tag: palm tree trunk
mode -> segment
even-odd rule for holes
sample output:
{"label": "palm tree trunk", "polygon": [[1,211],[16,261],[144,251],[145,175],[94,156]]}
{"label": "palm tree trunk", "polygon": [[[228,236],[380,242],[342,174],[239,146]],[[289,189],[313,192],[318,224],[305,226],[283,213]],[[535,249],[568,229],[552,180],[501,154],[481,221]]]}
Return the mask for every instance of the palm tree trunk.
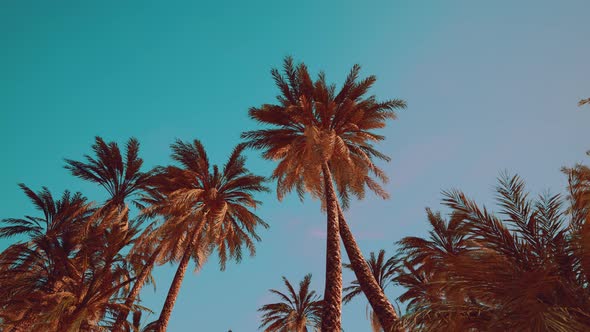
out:
{"label": "palm tree trunk", "polygon": [[168,292],[165,302],[158,320],[157,328],[156,332],[165,332],[177,297],[179,293],[182,282],[191,257],[193,245],[192,244],[196,235],[202,230],[205,224],[205,220],[201,220],[199,225],[191,234],[189,238],[189,242],[182,257]]}
{"label": "palm tree trunk", "polygon": [[123,311],[120,312],[113,326],[113,331],[118,332],[123,331],[123,325],[126,320],[129,313],[129,309],[134,302],[143,286],[149,274],[152,269],[158,255],[161,249],[161,246],[158,246],[154,252],[146,263],[146,264],[137,278],[132,289],[128,295],[125,302]]}
{"label": "palm tree trunk", "polygon": [[385,295],[383,291],[375,279],[361,252],[356,241],[347,224],[340,206],[338,206],[339,226],[341,236],[353,270],[361,288],[368,300],[374,312],[377,316],[385,332],[397,331],[396,327],[399,323],[399,318],[394,308]]}
{"label": "palm tree trunk", "polygon": [[326,162],[322,166],[322,171],[324,179],[324,185],[327,215],[327,240],[326,263],[325,292],[324,290],[324,305],[321,332],[332,332],[341,330],[342,283],[342,268],[340,246],[340,239],[338,221],[338,202],[333,185],[332,175]]}
{"label": "palm tree trunk", "polygon": [[379,319],[375,312],[376,311],[371,311],[370,320],[371,318],[371,325],[373,332],[375,332],[388,331],[383,329]]}

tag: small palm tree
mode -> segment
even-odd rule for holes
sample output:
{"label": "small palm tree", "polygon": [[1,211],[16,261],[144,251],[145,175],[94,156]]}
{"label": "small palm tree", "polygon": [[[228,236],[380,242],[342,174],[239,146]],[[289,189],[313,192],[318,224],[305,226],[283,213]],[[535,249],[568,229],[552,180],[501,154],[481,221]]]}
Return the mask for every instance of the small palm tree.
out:
{"label": "small palm tree", "polygon": [[227,162],[221,170],[216,166],[211,167],[205,150],[200,141],[194,140],[193,144],[179,141],[172,145],[172,158],[183,167],[171,166],[161,169],[159,175],[154,178],[154,189],[144,201],[149,205],[145,212],[148,216],[160,216],[164,222],[152,232],[152,240],[160,242],[158,259],[160,263],[175,261],[179,263],[158,321],[158,331],[165,331],[177,296],[191,257],[199,265],[203,263],[212,250],[217,250],[221,270],[225,269],[226,262],[231,259],[238,261],[242,260],[244,246],[251,255],[255,254],[255,241],[261,240],[255,231],[258,226],[269,227],[252,210],[262,203],[253,198],[254,194],[269,190],[263,185],[266,178],[252,174],[245,166],[244,145],[238,145],[231,154]]}
{"label": "small palm tree", "polygon": [[[372,274],[382,290],[384,291],[391,282],[397,271],[397,261],[395,257],[391,257],[385,261],[385,250],[380,250],[377,256],[372,251],[367,262]],[[358,295],[362,293],[362,289],[359,284],[358,280],[353,280],[350,286],[344,288],[343,302],[348,303]],[[369,312],[372,327],[373,331],[378,332],[383,330],[378,318],[374,311],[367,308]],[[344,264],[344,267],[350,270],[353,270],[351,264]]]}
{"label": "small palm tree", "polygon": [[308,332],[308,327],[319,331],[322,309],[322,303],[315,291],[310,290],[311,274],[307,274],[299,284],[299,288],[298,292],[284,276],[283,281],[289,293],[285,293],[271,288],[270,292],[280,297],[281,302],[264,305],[257,310],[263,313],[260,328],[265,328],[264,332]]}

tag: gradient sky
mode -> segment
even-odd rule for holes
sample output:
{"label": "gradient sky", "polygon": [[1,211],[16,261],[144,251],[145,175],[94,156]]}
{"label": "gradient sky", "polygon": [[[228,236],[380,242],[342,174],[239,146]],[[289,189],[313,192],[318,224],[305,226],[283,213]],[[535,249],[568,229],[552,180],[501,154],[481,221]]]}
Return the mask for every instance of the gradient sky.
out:
{"label": "gradient sky", "polygon": [[[146,166],[169,164],[169,145],[176,139],[202,139],[213,163],[223,163],[243,131],[257,128],[247,116],[248,107],[273,102],[277,91],[269,73],[287,54],[307,64],[313,73],[324,69],[329,81],[341,83],[353,64],[362,64],[362,74],[379,76],[373,92],[380,98],[402,98],[409,106],[384,130],[387,140],[379,147],[394,159],[383,166],[392,180],[387,187],[393,199],[384,201],[370,197],[354,204],[346,215],[364,253],[385,248],[391,253],[394,242],[407,235],[426,235],[425,206],[440,209],[441,189],[460,188],[482,203],[491,204],[497,175],[503,170],[522,175],[532,192],[561,191],[566,181],[559,167],[587,160],[583,153],[590,148],[590,108],[577,108],[577,100],[590,97],[590,21],[588,0],[458,1],[343,1],[28,1],[0,0],[0,149],[2,156],[0,179],[0,219],[34,213],[31,205],[15,184],[22,182],[36,189],[47,185],[56,195],[65,189],[80,190],[96,201],[105,197],[100,189],[76,179],[63,168],[63,158],[79,159],[89,151],[95,135],[122,143],[132,136],[139,138]],[[199,272],[187,274],[170,321],[169,331],[256,331],[259,324],[257,307],[274,300],[266,289],[282,287],[281,275],[297,284],[307,272],[313,273],[312,285],[322,293],[325,257],[325,219],[317,203],[307,199],[303,205],[292,195],[279,204],[273,193],[259,196],[265,203],[257,211],[272,227],[262,231],[257,255],[220,272],[215,257]],[[156,268],[157,292],[147,286],[142,294],[144,305],[159,313],[176,266],[167,265]],[[366,300],[359,298],[343,309],[343,328],[348,332],[371,330],[365,316]],[[248,166],[257,173],[268,175],[274,164],[261,160],[257,152],[249,152]],[[387,294],[393,299],[401,290],[391,287]],[[2,240],[0,250],[11,242]],[[345,283],[353,277],[345,272]]]}

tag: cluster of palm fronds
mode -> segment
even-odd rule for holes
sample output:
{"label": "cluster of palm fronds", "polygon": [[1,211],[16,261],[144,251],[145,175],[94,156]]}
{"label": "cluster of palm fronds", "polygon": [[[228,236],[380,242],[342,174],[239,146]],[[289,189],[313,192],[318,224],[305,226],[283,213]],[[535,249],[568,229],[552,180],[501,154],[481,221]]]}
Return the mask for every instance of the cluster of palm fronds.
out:
{"label": "cluster of palm fronds", "polygon": [[484,331],[498,330],[509,331],[586,331],[590,329],[590,268],[588,264],[590,245],[590,233],[587,226],[590,188],[590,173],[585,166],[565,170],[569,177],[569,197],[564,201],[560,195],[542,195],[535,199],[530,199],[520,178],[503,176],[497,188],[497,198],[500,209],[499,213],[495,214],[479,206],[459,191],[445,192],[444,204],[452,210],[448,222],[438,213],[428,212],[428,219],[432,227],[429,239],[410,237],[401,240],[402,273],[394,279],[408,290],[398,299],[408,302],[408,312],[405,318],[408,325],[418,330],[435,331],[446,329]]}
{"label": "cluster of palm fronds", "polygon": [[264,305],[258,310],[263,313],[261,327],[265,327],[265,331],[283,331],[306,332],[308,326],[319,331],[322,313],[322,302],[313,290],[310,289],[311,278],[311,274],[307,274],[299,285],[299,289],[297,292],[285,276],[283,280],[288,292],[285,293],[271,288],[270,292],[278,296],[282,301]]}
{"label": "cluster of palm fronds", "polygon": [[[73,194],[67,191],[57,200],[46,187],[37,193],[24,185],[20,185],[41,215],[4,219],[0,228],[0,238],[18,236],[21,240],[0,254],[0,326],[4,331],[140,331],[142,313],[150,310],[141,306],[138,295],[143,285],[151,281],[151,271],[155,264],[180,261],[179,267],[159,318],[143,329],[164,331],[186,270],[191,257],[199,267],[213,250],[217,250],[222,269],[228,259],[241,260],[243,246],[254,255],[257,226],[267,225],[251,211],[259,204],[251,194],[267,190],[263,185],[264,178],[248,172],[242,154],[243,146],[237,146],[222,169],[210,165],[205,151],[199,140],[192,143],[175,142],[172,157],[180,166],[159,167],[142,173],[142,159],[138,157],[139,143],[134,139],[129,140],[123,156],[116,143],[107,143],[97,137],[93,147],[96,157],[86,156],[86,162],[66,160],[66,167],[77,177],[99,184],[108,191],[109,197],[102,205],[90,202],[80,193]],[[138,211],[132,219],[127,201],[133,202]],[[126,321],[130,312],[134,313],[131,322]]]}

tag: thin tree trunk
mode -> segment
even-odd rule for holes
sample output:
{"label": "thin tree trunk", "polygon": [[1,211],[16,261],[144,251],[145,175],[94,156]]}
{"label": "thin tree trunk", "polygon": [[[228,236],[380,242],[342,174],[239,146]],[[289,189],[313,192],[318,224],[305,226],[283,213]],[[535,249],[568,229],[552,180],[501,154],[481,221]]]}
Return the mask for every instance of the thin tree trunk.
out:
{"label": "thin tree trunk", "polygon": [[182,282],[189,262],[190,262],[192,246],[189,246],[186,250],[181,260],[171,285],[166,299],[162,310],[158,320],[158,327],[157,331],[162,332],[166,331],[169,320],[177,297],[179,293]]}
{"label": "thin tree trunk", "polygon": [[340,239],[338,221],[338,202],[333,185],[331,173],[327,164],[325,162],[322,166],[322,171],[324,179],[324,185],[327,215],[327,240],[326,263],[326,275],[325,280],[324,303],[321,332],[333,332],[341,330],[342,283],[342,268],[340,246]]}
{"label": "thin tree trunk", "polygon": [[191,233],[187,247],[180,262],[173,280],[168,292],[168,294],[158,320],[157,328],[156,332],[165,332],[177,297],[179,293],[182,282],[191,257],[193,245],[192,244],[196,235],[202,230],[206,220],[201,220],[199,226]]}
{"label": "thin tree trunk", "polygon": [[340,206],[338,206],[339,228],[342,239],[353,270],[361,288],[383,328],[387,332],[399,330],[399,318],[394,308],[385,295],[383,291],[377,282],[363,256],[361,251],[352,234],[347,224]]}
{"label": "thin tree trunk", "polygon": [[136,280],[133,287],[127,297],[124,305],[125,305],[124,309],[119,314],[113,326],[113,331],[118,332],[123,331],[123,327],[124,323],[127,319],[129,313],[129,309],[134,302],[143,286],[149,274],[152,269],[158,255],[161,249],[161,245],[156,248],[154,252],[149,259],[139,275]]}

